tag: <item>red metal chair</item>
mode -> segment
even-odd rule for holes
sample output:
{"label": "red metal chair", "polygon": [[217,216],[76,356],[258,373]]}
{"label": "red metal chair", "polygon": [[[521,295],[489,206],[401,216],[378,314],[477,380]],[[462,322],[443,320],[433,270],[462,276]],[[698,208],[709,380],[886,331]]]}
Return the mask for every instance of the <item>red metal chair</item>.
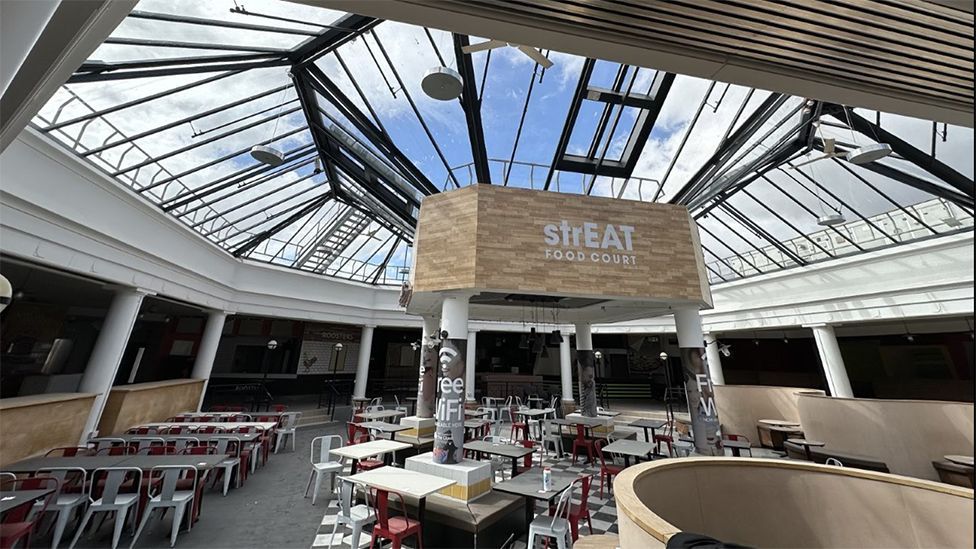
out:
{"label": "red metal chair", "polygon": [[586,437],[586,426],[578,423],[576,426],[577,431],[577,435],[573,442],[572,451],[572,458],[573,464],[575,464],[578,456],[578,450],[583,447],[587,452],[587,464],[592,463],[595,449],[595,444],[594,440]]}
{"label": "red metal chair", "polygon": [[288,410],[288,406],[287,405],[279,404],[273,404],[272,406],[272,410],[277,413],[283,413],[287,411]]}
{"label": "red metal chair", "polygon": [[87,447],[62,447],[49,450],[45,455],[45,457],[65,457],[88,456],[92,455],[91,449]]}
{"label": "red metal chair", "polygon": [[211,434],[220,433],[224,432],[224,429],[220,427],[212,425],[209,425],[200,427],[197,431],[198,433],[207,434]]}
{"label": "red metal chair", "polygon": [[[362,459],[357,462],[357,471],[366,471],[376,469],[385,466],[384,459],[368,458],[366,459]],[[372,439],[369,430],[356,424],[357,434],[355,439],[357,443],[369,442]]]}
{"label": "red metal chair", "polygon": [[166,434],[171,435],[176,435],[183,434],[188,430],[182,426],[174,426],[166,429]]}
{"label": "red metal chair", "polygon": [[[397,493],[375,488],[370,488],[371,502],[377,521],[373,528],[370,547],[372,549],[376,543],[377,539],[391,539],[393,549],[400,549],[404,539],[413,536],[417,536],[417,548],[422,549],[422,526],[419,520],[411,519],[407,514],[402,495]],[[391,495],[395,495],[400,500],[402,516],[389,517],[389,500]]]}
{"label": "red metal chair", "polygon": [[[43,516],[52,499],[56,497],[59,491],[59,481],[53,477],[40,476],[31,478],[9,479],[0,481],[0,492],[6,492],[51,489],[50,493],[40,499],[26,502],[6,512],[0,525],[0,547],[6,549],[23,540],[22,547],[31,547],[31,535]],[[35,502],[41,502],[39,507]]]}
{"label": "red metal chair", "polygon": [[238,405],[234,405],[230,406],[227,406],[225,411],[230,412],[244,412],[245,410],[244,406]]}
{"label": "red metal chair", "polygon": [[611,455],[610,459],[610,464],[606,464],[605,455],[602,448],[607,443],[602,439],[598,439],[594,445],[596,454],[600,462],[600,478],[601,482],[600,489],[600,498],[603,499],[604,479],[610,485],[608,492],[612,491],[612,481],[613,477],[623,471],[624,468],[615,464]]}
{"label": "red metal chair", "polygon": [[125,433],[135,435],[143,435],[154,434],[149,427],[135,427],[127,430]]}
{"label": "red metal chair", "polygon": [[674,440],[672,435],[658,434],[653,436],[653,440],[655,447],[655,452],[660,455],[664,455],[660,451],[662,443],[665,444],[668,450],[667,457],[674,457]]}
{"label": "red metal chair", "polygon": [[[516,467],[518,475],[530,470],[533,466],[533,458],[534,452],[523,457],[523,465]],[[522,440],[518,442],[520,442],[522,446],[526,448],[530,448],[534,449],[537,444],[535,440]]]}
{"label": "red metal chair", "polygon": [[152,456],[161,455],[176,455],[177,451],[175,446],[167,445],[165,446],[151,446],[142,448],[135,453],[138,455],[148,455]]}
{"label": "red metal chair", "polygon": [[571,503],[569,507],[568,516],[571,528],[572,538],[575,543],[579,538],[579,524],[582,519],[586,519],[590,535],[594,534],[593,533],[591,518],[588,503],[589,492],[592,480],[592,475],[581,475],[574,483],[580,482],[581,486],[581,495],[579,504]]}
{"label": "red metal chair", "polygon": [[[192,519],[195,523],[199,519],[202,503],[205,482],[202,478],[198,483],[194,477],[188,477],[177,481],[177,490],[187,490],[195,487],[196,491],[191,512]],[[188,447],[181,452],[184,455],[217,455],[217,450],[214,446],[201,445],[200,446]]]}
{"label": "red metal chair", "polygon": [[225,405],[214,405],[210,407],[209,411],[212,412],[223,412],[227,411],[227,406]]}

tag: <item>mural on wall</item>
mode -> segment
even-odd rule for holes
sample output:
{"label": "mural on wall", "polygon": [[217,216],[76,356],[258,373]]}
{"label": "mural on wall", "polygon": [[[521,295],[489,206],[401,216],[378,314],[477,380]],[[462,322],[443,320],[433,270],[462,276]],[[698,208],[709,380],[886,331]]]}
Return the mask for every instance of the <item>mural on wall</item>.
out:
{"label": "mural on wall", "polygon": [[579,384],[580,403],[581,415],[588,417],[597,417],[597,403],[595,389],[595,380],[594,351],[590,350],[582,350],[578,349],[576,353]]}
{"label": "mural on wall", "polygon": [[[299,360],[299,375],[328,375],[333,373],[346,374],[354,374],[356,370],[356,363],[361,333],[361,327],[319,323],[305,323]],[[342,344],[342,349],[337,354],[336,347],[337,342]]]}

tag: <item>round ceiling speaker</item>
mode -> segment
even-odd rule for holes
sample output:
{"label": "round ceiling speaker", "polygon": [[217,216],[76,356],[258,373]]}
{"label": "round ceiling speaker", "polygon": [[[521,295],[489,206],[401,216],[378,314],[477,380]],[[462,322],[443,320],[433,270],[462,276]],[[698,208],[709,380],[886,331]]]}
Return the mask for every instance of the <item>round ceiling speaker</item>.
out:
{"label": "round ceiling speaker", "polygon": [[846,155],[846,159],[853,164],[864,164],[879,160],[890,155],[893,152],[891,146],[885,143],[876,143],[856,148],[850,151]]}
{"label": "round ceiling speaker", "polygon": [[831,214],[826,214],[818,218],[818,225],[829,227],[842,224],[846,222],[846,218],[842,214],[838,213],[829,213]]}
{"label": "round ceiling speaker", "polygon": [[251,148],[250,153],[253,158],[264,164],[271,166],[280,166],[284,161],[284,153],[270,146],[256,145]]}
{"label": "round ceiling speaker", "polygon": [[459,73],[450,68],[441,66],[432,68],[426,72],[422,80],[421,85],[424,92],[430,97],[437,100],[446,101],[457,99],[461,95],[463,88],[463,81]]}

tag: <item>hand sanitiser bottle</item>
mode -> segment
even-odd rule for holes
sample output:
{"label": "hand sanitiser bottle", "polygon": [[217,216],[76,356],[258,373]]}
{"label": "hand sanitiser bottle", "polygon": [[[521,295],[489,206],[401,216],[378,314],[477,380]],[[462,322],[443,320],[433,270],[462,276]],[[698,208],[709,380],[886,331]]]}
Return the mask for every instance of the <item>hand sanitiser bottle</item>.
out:
{"label": "hand sanitiser bottle", "polygon": [[542,488],[545,493],[551,490],[552,477],[552,473],[551,468],[547,466],[543,468],[542,479],[543,486]]}

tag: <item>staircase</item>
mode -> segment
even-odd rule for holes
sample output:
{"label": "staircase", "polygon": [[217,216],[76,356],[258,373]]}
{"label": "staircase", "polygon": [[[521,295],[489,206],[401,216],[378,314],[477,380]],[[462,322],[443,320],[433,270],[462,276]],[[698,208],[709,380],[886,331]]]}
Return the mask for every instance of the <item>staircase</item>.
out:
{"label": "staircase", "polygon": [[306,252],[295,262],[295,266],[318,273],[324,273],[327,269],[353,241],[367,229],[372,221],[359,210],[351,207],[336,218],[335,222],[325,231],[319,241]]}
{"label": "staircase", "polygon": [[311,409],[301,410],[303,414],[297,426],[299,428],[327,425],[332,422],[332,417],[327,413],[327,409],[323,407],[318,409]]}

